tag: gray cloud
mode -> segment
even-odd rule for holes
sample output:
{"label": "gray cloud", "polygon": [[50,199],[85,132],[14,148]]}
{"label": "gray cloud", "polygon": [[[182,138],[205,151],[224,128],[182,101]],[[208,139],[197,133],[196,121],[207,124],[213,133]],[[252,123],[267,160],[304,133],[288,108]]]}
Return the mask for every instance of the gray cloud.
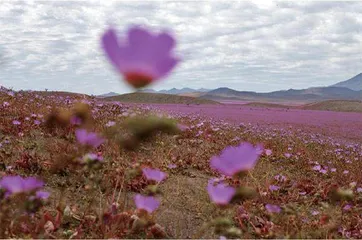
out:
{"label": "gray cloud", "polygon": [[240,1],[177,2],[165,1],[128,2],[122,1],[5,1],[0,4],[0,23],[2,27],[0,42],[0,54],[6,61],[0,67],[0,84],[17,89],[45,89],[62,90],[98,94],[110,91],[127,92],[131,90],[106,60],[99,43],[100,36],[109,24],[115,24],[121,36],[131,24],[145,25],[156,31],[167,29],[173,32],[177,39],[177,53],[182,56],[183,61],[168,78],[152,86],[158,89],[176,87],[213,88],[226,86],[241,90],[265,91],[323,85],[329,85],[353,76],[362,70],[361,52],[362,46],[362,19],[358,16],[362,10],[362,2],[322,2],[300,1],[260,3]]}

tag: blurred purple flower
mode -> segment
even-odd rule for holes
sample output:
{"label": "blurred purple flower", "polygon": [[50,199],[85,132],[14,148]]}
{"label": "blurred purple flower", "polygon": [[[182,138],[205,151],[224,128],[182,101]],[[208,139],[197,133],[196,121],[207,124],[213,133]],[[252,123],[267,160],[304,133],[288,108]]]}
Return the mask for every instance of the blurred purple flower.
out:
{"label": "blurred purple flower", "polygon": [[20,125],[21,123],[21,122],[17,120],[14,120],[12,121],[13,125]]}
{"label": "blurred purple flower", "polygon": [[352,205],[350,204],[348,204],[344,206],[343,209],[345,211],[349,211],[352,207]]}
{"label": "blurred purple flower", "polygon": [[145,176],[148,180],[153,180],[157,182],[160,182],[164,180],[167,176],[167,174],[157,169],[145,168],[143,168],[142,171]]}
{"label": "blurred purple flower", "polygon": [[34,124],[36,125],[40,125],[42,123],[38,120],[34,120]]}
{"label": "blurred purple flower", "polygon": [[266,203],[265,207],[268,212],[273,213],[280,213],[281,211],[281,210],[280,206],[277,205],[267,204]]}
{"label": "blurred purple flower", "polygon": [[87,130],[83,129],[77,129],[75,133],[76,135],[77,140],[80,144],[93,146],[95,148],[102,144],[104,141],[105,140],[101,138],[95,133],[91,132],[87,132]]}
{"label": "blurred purple flower", "polygon": [[185,130],[189,129],[189,127],[185,125],[181,124],[177,124],[178,129],[181,131],[187,131]]}
{"label": "blurred purple flower", "polygon": [[361,193],[362,192],[362,188],[360,187],[355,190],[359,193]]}
{"label": "blurred purple flower", "polygon": [[337,169],[335,168],[331,168],[330,171],[332,172],[336,172]]}
{"label": "blurred purple flower", "polygon": [[276,191],[280,189],[280,187],[275,185],[270,185],[269,188],[270,191]]}
{"label": "blurred purple flower", "polygon": [[292,155],[290,153],[286,153],[283,155],[287,158],[290,158]]}
{"label": "blurred purple flower", "polygon": [[175,45],[175,41],[173,37],[167,33],[154,34],[143,28],[137,26],[129,29],[128,31],[127,38],[119,41],[115,30],[111,28],[104,33],[102,37],[102,46],[107,56],[111,62],[124,77],[129,84],[136,88],[141,88],[167,75],[175,66],[180,60],[172,56],[171,52]]}
{"label": "blurred purple flower", "polygon": [[210,164],[211,168],[217,170],[221,173],[228,176],[232,176],[242,171],[251,170],[255,165],[259,157],[259,153],[258,153],[260,149],[254,147],[250,143],[245,142],[236,147],[229,146],[225,148],[222,152],[220,156],[215,156],[211,158]]}
{"label": "blurred purple flower", "polygon": [[106,125],[106,127],[110,127],[115,125],[117,123],[113,121],[109,121]]}
{"label": "blurred purple flower", "polygon": [[273,178],[279,182],[285,182],[286,181],[286,177],[283,175],[279,174],[277,175]]}
{"label": "blurred purple flower", "polygon": [[314,216],[318,215],[321,213],[319,211],[315,210],[314,210],[310,213]]}
{"label": "blurred purple flower", "polygon": [[43,181],[37,179],[33,177],[23,178],[20,176],[4,176],[0,181],[0,188],[2,188],[6,190],[8,194],[13,194],[31,191],[41,188],[44,184]]}
{"label": "blurred purple flower", "polygon": [[169,169],[173,169],[177,168],[177,165],[175,164],[169,164],[168,167]]}
{"label": "blurred purple flower", "polygon": [[213,180],[210,180],[207,187],[207,190],[212,201],[213,202],[220,205],[227,205],[230,201],[234,195],[236,191],[233,187],[228,186],[222,183],[215,185]]}
{"label": "blurred purple flower", "polygon": [[265,149],[265,154],[268,156],[272,155],[272,150],[268,149]]}
{"label": "blurred purple flower", "polygon": [[50,194],[49,192],[40,190],[41,191],[37,191],[36,194],[36,198],[40,199],[45,200],[49,198]]}
{"label": "blurred purple flower", "polygon": [[136,194],[134,198],[134,201],[136,205],[137,209],[141,209],[145,210],[149,213],[151,213],[159,207],[160,203],[157,199],[151,196],[143,196],[140,194]]}
{"label": "blurred purple flower", "polygon": [[348,170],[344,170],[343,173],[344,174],[348,174],[350,172]]}
{"label": "blurred purple flower", "polygon": [[313,170],[318,171],[322,170],[321,169],[321,166],[319,165],[317,165],[313,167]]}

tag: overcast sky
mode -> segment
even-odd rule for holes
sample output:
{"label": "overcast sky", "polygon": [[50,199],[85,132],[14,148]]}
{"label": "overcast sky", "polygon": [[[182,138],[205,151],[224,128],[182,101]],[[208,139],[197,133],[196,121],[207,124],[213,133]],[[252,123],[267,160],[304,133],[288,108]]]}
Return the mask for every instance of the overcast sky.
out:
{"label": "overcast sky", "polygon": [[110,23],[117,27],[121,36],[132,23],[144,25],[156,31],[167,29],[173,32],[177,40],[177,54],[183,58],[183,62],[178,65],[169,77],[152,86],[156,89],[166,89],[174,87],[209,88],[228,87],[240,90],[248,90],[264,92],[268,91],[293,88],[307,88],[312,86],[329,85],[352,77],[362,71],[362,2],[310,2],[302,1],[278,2],[196,1],[163,2],[148,1],[142,2],[108,1],[31,1],[25,2],[0,0],[0,53],[5,63],[0,65],[0,85],[16,89],[59,90],[97,94],[113,91],[121,93],[131,91],[106,59],[100,46],[100,37]]}

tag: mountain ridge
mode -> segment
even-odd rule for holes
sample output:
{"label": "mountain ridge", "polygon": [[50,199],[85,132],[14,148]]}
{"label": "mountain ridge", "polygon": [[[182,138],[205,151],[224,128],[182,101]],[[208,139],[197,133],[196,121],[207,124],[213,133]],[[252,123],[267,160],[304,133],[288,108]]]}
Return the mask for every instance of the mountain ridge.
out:
{"label": "mountain ridge", "polygon": [[[307,102],[315,101],[339,99],[344,100],[362,100],[362,73],[360,73],[355,76],[345,81],[342,81],[332,85],[324,87],[312,87],[304,89],[293,89],[273,91],[273,92],[262,93],[251,91],[241,91],[226,87],[221,87],[214,89],[209,89],[201,88],[197,89],[189,88],[172,88],[168,90],[164,90],[144,89],[137,92],[149,93],[170,94],[172,95],[187,96],[198,98],[213,100],[244,100],[251,101],[266,100],[264,101],[273,100],[286,100],[309,101]],[[117,93],[112,92],[98,96],[100,97],[111,97],[121,95]]]}

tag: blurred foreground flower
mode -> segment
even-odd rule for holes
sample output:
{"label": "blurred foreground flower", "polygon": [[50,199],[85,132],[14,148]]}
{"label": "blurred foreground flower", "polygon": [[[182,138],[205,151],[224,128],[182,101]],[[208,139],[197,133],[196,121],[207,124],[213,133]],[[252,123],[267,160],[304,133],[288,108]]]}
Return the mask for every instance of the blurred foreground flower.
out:
{"label": "blurred foreground flower", "polygon": [[134,198],[134,201],[136,205],[137,209],[142,209],[148,212],[149,213],[151,213],[159,207],[160,203],[157,199],[151,196],[142,196],[141,194],[137,194]]}
{"label": "blurred foreground flower", "polygon": [[210,164],[211,168],[217,170],[221,173],[227,176],[232,176],[242,171],[247,171],[252,169],[255,165],[260,155],[260,147],[255,147],[249,143],[245,142],[236,147],[230,146],[225,148],[222,152],[220,156],[216,156],[212,157]]}
{"label": "blurred foreground flower", "polygon": [[145,176],[148,180],[153,180],[157,182],[160,182],[164,180],[167,176],[167,174],[157,169],[145,168],[143,168],[142,171]]}
{"label": "blurred foreground flower", "polygon": [[77,141],[81,144],[86,145],[92,146],[96,148],[104,142],[104,139],[100,138],[96,133],[91,132],[87,132],[87,130],[83,129],[77,129],[75,134],[76,134]]}
{"label": "blurred foreground flower", "polygon": [[217,204],[222,205],[226,205],[230,202],[234,195],[236,190],[232,187],[226,185],[222,183],[215,185],[213,180],[210,180],[207,187],[207,190],[212,201]]}
{"label": "blurred foreground flower", "polygon": [[265,206],[266,210],[270,213],[279,213],[281,212],[281,208],[277,205],[267,204]]}
{"label": "blurred foreground flower", "polygon": [[173,37],[167,33],[154,34],[140,27],[133,27],[128,30],[126,39],[119,41],[115,30],[111,28],[104,33],[102,37],[102,46],[109,59],[119,72],[123,75],[125,80],[131,85],[136,88],[141,88],[146,86],[154,81],[166,76],[175,66],[180,60],[171,55],[171,51],[175,45],[175,41]]}
{"label": "blurred foreground flower", "polygon": [[12,195],[10,194],[23,193],[33,191],[43,187],[44,184],[43,181],[37,179],[33,177],[25,178],[20,177],[22,176],[4,176],[0,181],[0,188],[5,189],[6,193]]}

